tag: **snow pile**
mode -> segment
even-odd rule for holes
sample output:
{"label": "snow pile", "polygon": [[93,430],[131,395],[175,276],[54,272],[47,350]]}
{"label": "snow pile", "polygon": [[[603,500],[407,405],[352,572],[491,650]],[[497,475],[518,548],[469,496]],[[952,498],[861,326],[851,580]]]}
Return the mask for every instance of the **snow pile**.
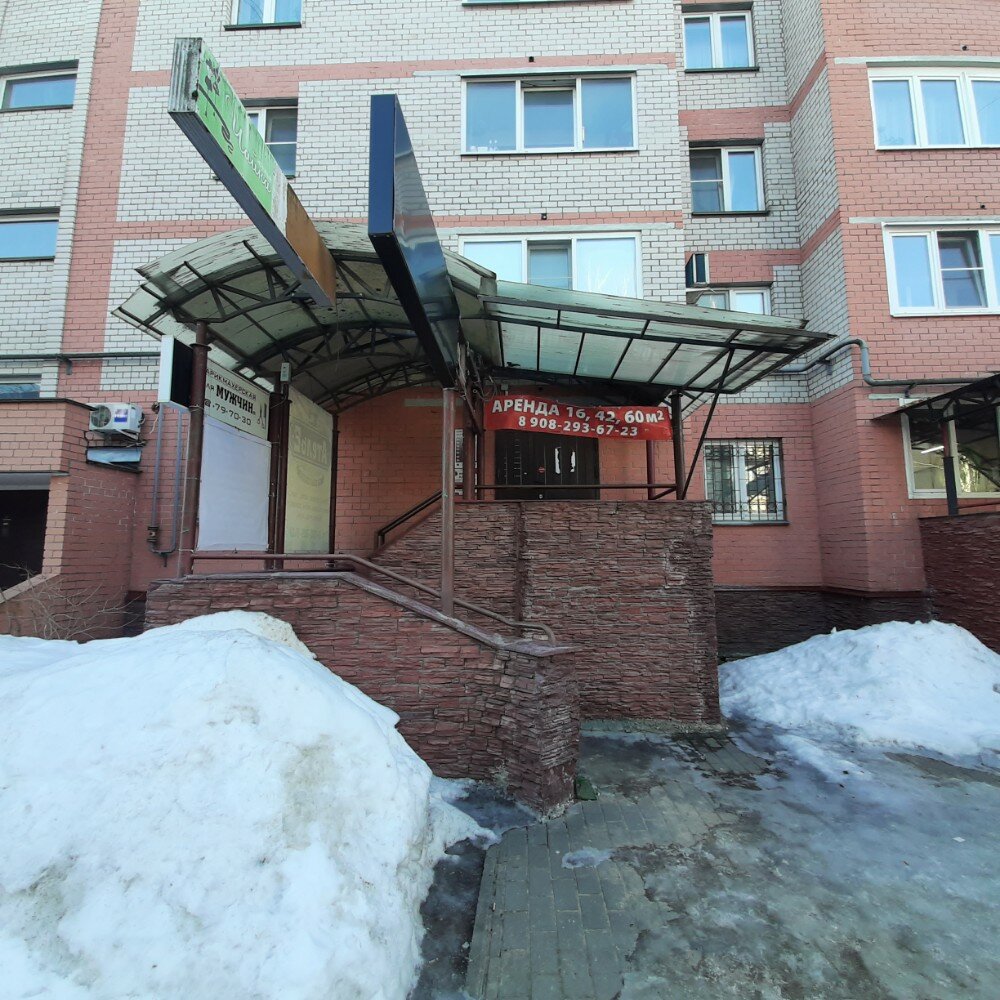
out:
{"label": "snow pile", "polygon": [[[729,663],[719,669],[723,713],[735,720],[764,724],[828,740],[909,747],[955,757],[979,757],[982,763],[1000,762],[1000,658],[961,627],[937,622],[912,624],[895,622],[819,636],[774,653]],[[801,738],[785,737],[787,747],[799,757],[809,748]]]}
{"label": "snow pile", "polygon": [[288,626],[264,615],[230,612],[148,632],[142,637],[80,644],[0,636],[0,965],[3,997],[297,998],[404,998],[419,961],[420,905],[446,844],[480,832],[472,821],[430,791],[432,773],[395,730],[398,717],[319,665]]}

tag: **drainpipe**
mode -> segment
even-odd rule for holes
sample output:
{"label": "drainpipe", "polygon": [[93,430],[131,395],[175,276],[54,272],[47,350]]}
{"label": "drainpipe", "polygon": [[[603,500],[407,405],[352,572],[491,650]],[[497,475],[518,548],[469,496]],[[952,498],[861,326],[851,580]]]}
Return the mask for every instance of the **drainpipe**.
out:
{"label": "drainpipe", "polygon": [[982,376],[927,378],[898,378],[886,379],[874,378],[871,373],[870,349],[866,341],[859,337],[850,337],[836,341],[810,361],[801,364],[785,366],[772,374],[786,376],[802,374],[844,350],[856,345],[859,349],[862,377],[866,385],[873,387],[902,387],[920,385],[964,385]]}

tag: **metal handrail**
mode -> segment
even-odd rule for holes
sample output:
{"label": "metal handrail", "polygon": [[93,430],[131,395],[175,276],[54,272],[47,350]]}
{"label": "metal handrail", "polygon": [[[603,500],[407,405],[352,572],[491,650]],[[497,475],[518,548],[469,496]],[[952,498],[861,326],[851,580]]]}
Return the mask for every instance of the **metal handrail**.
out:
{"label": "metal handrail", "polygon": [[584,489],[600,491],[605,490],[640,490],[659,489],[664,491],[661,496],[676,490],[676,485],[672,483],[644,483],[530,483],[526,484],[516,483],[498,483],[477,485],[474,489],[476,493],[495,490],[524,490],[528,491],[539,490],[579,490]]}
{"label": "metal handrail", "polygon": [[423,500],[377,530],[375,537],[375,546],[376,550],[383,547],[389,533],[441,499],[443,492],[439,490]]}
{"label": "metal handrail", "polygon": [[[440,599],[440,591],[418,581],[352,554],[345,553],[313,554],[238,552],[195,552],[192,557],[193,561],[203,560],[214,561],[265,561],[275,563],[279,571],[286,561],[299,562],[322,562],[330,564],[345,562],[371,570],[412,588]],[[541,623],[520,621],[512,619],[455,596],[453,604],[517,630],[524,632],[533,630],[542,634],[551,642],[556,643],[556,638],[551,628]]]}

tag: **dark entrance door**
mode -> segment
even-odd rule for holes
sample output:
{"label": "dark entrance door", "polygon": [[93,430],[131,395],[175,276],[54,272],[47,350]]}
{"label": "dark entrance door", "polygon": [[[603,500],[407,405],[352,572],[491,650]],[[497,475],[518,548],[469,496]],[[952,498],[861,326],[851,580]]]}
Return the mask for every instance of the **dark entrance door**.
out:
{"label": "dark entrance door", "polygon": [[[599,483],[598,440],[544,433],[529,433],[517,431],[497,431],[495,440],[497,499],[541,499],[546,500],[599,499],[599,491],[586,486]],[[554,486],[575,486],[580,488],[550,488]]]}
{"label": "dark entrance door", "polygon": [[48,499],[48,491],[12,491],[0,490],[0,589],[11,587],[40,572],[42,567]]}

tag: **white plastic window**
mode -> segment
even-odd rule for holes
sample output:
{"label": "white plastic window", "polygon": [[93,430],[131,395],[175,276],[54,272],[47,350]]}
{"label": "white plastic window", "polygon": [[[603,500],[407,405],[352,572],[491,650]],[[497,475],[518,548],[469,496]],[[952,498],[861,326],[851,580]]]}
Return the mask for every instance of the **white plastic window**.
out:
{"label": "white plastic window", "polygon": [[870,82],[875,128],[875,141],[878,148],[1000,146],[1000,72],[970,69],[961,71],[931,70],[908,73],[879,72],[872,75]]}
{"label": "white plastic window", "polygon": [[263,136],[265,141],[285,175],[289,177],[295,176],[296,170],[297,136],[297,109],[293,107],[278,107],[274,108],[248,108],[248,116],[251,122]]}
{"label": "white plastic window", "polygon": [[887,228],[885,236],[891,307],[894,314],[916,314],[1000,312],[1000,229],[953,228],[928,230]]}
{"label": "white plastic window", "polygon": [[56,242],[58,230],[58,220],[54,217],[9,217],[0,219],[0,261],[35,260],[44,260],[54,258],[56,251]]}
{"label": "white plastic window", "polygon": [[684,16],[685,68],[689,70],[738,69],[753,67],[754,58],[751,16],[748,12],[715,12]]}
{"label": "white plastic window", "polygon": [[596,151],[634,148],[636,132],[633,82],[631,77],[596,76],[577,78],[544,80],[538,79],[467,81],[464,88],[465,103],[463,149],[469,153]]}
{"label": "white plastic window", "polygon": [[7,77],[2,82],[2,97],[0,107],[4,110],[19,110],[72,107],[75,95],[76,73],[37,73],[20,76]]}
{"label": "white plastic window", "polygon": [[233,13],[234,23],[242,25],[269,24],[298,24],[301,19],[301,0],[234,0]]}
{"label": "white plastic window", "polygon": [[908,483],[911,497],[945,497],[945,439],[948,443],[948,449],[955,459],[956,489],[958,496],[971,498],[993,497],[1000,493],[1000,429],[997,410],[984,410],[944,424],[918,410],[903,416],[903,435]]}
{"label": "white plastic window", "polygon": [[760,148],[707,148],[695,147],[690,150],[690,166],[692,190],[692,211],[696,214],[717,214],[763,211],[764,199]]}
{"label": "white plastic window", "polygon": [[631,297],[637,297],[640,293],[638,249],[638,237],[623,235],[593,237],[580,235],[563,237],[467,238],[462,243],[461,254],[493,271],[499,279]]}
{"label": "white plastic window", "polygon": [[770,291],[768,288],[745,288],[715,289],[699,296],[696,304],[700,306],[756,314],[766,315],[771,313]]}

